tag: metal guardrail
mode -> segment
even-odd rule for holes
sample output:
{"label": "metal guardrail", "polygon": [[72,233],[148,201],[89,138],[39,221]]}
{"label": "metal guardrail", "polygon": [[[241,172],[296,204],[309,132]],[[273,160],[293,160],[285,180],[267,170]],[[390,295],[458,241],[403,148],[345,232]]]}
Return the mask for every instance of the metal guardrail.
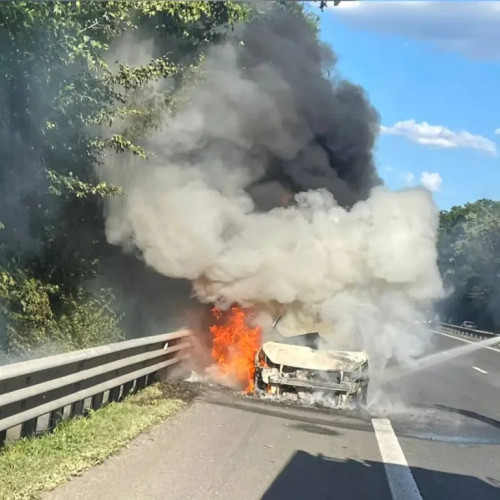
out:
{"label": "metal guardrail", "polygon": [[479,339],[483,339],[492,338],[500,335],[496,333],[466,328],[460,326],[443,323],[439,323],[441,330],[445,333],[451,333],[473,338]]}
{"label": "metal guardrail", "polygon": [[0,447],[7,438],[28,437],[54,428],[61,420],[85,414],[91,409],[95,410],[107,403],[121,401],[124,397],[145,387],[158,378],[158,372],[189,357],[191,330],[181,330],[175,332],[116,343],[8,365],[0,366]]}

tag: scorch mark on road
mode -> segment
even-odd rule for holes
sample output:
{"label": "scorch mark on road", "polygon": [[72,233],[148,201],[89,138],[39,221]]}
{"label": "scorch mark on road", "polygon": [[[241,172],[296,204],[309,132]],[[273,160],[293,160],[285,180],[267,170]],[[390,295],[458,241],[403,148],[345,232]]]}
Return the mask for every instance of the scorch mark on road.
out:
{"label": "scorch mark on road", "polygon": [[387,418],[373,418],[372,423],[384,465],[393,500],[422,500],[422,497],[411,472],[403,452],[390,422]]}
{"label": "scorch mark on road", "polygon": [[478,367],[474,366],[472,368],[477,371],[483,374],[487,374],[488,372]]}

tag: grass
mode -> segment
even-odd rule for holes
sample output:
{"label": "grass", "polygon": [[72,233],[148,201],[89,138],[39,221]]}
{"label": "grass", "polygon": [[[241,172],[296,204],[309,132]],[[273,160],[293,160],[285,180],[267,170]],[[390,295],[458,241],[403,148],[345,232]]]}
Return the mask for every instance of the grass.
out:
{"label": "grass", "polygon": [[0,500],[32,499],[39,498],[42,491],[49,490],[65,482],[72,476],[77,475],[86,469],[102,462],[141,432],[183,408],[193,397],[192,393],[175,386],[155,384],[119,403],[112,403],[97,411],[91,412],[88,417],[64,421],[52,432],[37,438],[22,439],[6,445],[0,452]]}

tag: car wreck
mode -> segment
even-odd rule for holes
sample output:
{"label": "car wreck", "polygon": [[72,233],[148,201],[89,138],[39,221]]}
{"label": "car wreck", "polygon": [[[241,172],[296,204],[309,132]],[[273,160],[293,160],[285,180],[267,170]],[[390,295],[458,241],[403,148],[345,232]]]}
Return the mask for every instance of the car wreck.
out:
{"label": "car wreck", "polygon": [[319,349],[306,345],[301,345],[296,342],[286,343],[269,341],[262,344],[255,357],[255,375],[254,386],[257,395],[269,394],[278,396],[288,393],[294,394],[299,400],[302,396],[319,393],[333,397],[338,406],[362,405],[366,403],[368,384],[368,358],[366,352],[340,351]]}

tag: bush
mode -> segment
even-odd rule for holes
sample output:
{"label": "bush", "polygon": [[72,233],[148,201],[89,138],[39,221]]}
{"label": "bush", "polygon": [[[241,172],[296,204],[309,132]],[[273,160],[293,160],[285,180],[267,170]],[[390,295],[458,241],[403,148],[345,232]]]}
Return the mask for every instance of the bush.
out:
{"label": "bush", "polygon": [[[122,340],[123,335],[119,327],[120,319],[112,308],[114,298],[109,290],[102,290],[94,296],[80,288],[75,295],[60,294],[58,287],[27,276],[20,271],[8,272],[4,270],[0,272],[0,329],[1,350],[10,356],[31,357],[36,353],[55,352],[84,348]],[[54,303],[58,303],[56,314]]]}
{"label": "bush", "polygon": [[40,346],[51,337],[51,333],[56,330],[57,326],[50,303],[50,294],[57,291],[57,287],[45,285],[38,280],[26,276],[20,271],[9,272],[1,271],[0,297],[1,331],[2,350],[10,354],[26,354]]}
{"label": "bush", "polygon": [[62,297],[63,313],[58,319],[58,333],[62,344],[73,349],[77,349],[115,342],[124,339],[119,324],[120,319],[112,308],[114,297],[110,290],[103,289],[97,296],[92,297],[81,290],[77,297]]}

